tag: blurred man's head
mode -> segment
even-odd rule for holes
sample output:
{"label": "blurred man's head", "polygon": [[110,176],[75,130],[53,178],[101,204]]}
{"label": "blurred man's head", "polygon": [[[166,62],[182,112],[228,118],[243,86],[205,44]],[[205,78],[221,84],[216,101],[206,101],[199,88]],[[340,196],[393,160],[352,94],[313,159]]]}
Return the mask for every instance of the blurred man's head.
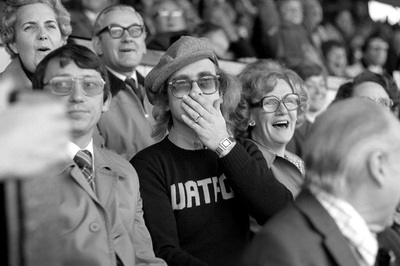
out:
{"label": "blurred man's head", "polygon": [[389,46],[387,41],[382,37],[378,36],[373,36],[371,37],[365,41],[365,44],[363,48],[363,60],[367,67],[368,66],[382,66],[386,63],[387,59],[388,51]]}
{"label": "blurred man's head", "polygon": [[321,66],[315,64],[309,63],[304,63],[293,67],[293,70],[302,78],[307,89],[309,94],[309,112],[317,112],[325,106],[326,102],[327,82],[325,73]]}
{"label": "blurred man's head", "polygon": [[390,110],[394,110],[398,103],[398,89],[397,85],[393,79],[390,75],[382,75],[374,73],[369,71],[365,71],[355,77],[353,81],[344,84],[340,86],[335,97],[334,101],[338,101],[344,99],[353,97],[364,98],[374,101],[381,106]]}
{"label": "blurred man's head", "polygon": [[315,30],[318,25],[323,21],[323,13],[322,6],[320,0],[303,0],[304,8],[303,6],[304,12],[304,22],[307,27],[311,30]]}
{"label": "blurred man's head", "polygon": [[114,0],[81,0],[81,5],[83,9],[88,10],[94,13],[98,13],[102,11],[101,10],[108,6],[113,4],[116,1]]}
{"label": "blurred man's head", "polygon": [[348,66],[347,53],[346,49],[343,43],[335,40],[330,40],[322,43],[321,47],[329,75],[340,77],[344,77],[346,75],[345,71],[347,66]]}
{"label": "blurred man's head", "polygon": [[215,53],[219,59],[232,60],[233,58],[233,54],[229,52],[230,45],[230,41],[228,36],[222,27],[213,23],[209,22],[205,22],[197,26],[196,31],[196,35],[199,37],[203,37],[208,38],[211,42],[212,46]]}
{"label": "blurred man's head", "polygon": [[154,27],[157,33],[177,32],[186,30],[187,28],[185,16],[184,11],[175,1],[169,0],[163,0],[159,1],[154,1],[152,8],[153,12],[151,15]]}
{"label": "blurred man's head", "polygon": [[307,138],[303,155],[307,171],[306,186],[315,187],[344,200],[351,204],[367,223],[372,232],[378,232],[391,225],[393,221],[393,216],[400,199],[400,163],[400,124],[398,120],[392,113],[385,110],[369,100],[357,98],[351,98],[333,104],[317,118]]}
{"label": "blurred man's head", "polygon": [[291,23],[296,25],[300,25],[303,21],[303,8],[302,1],[300,0],[281,0],[279,1],[278,2],[278,6],[279,12],[283,22],[287,23]]}

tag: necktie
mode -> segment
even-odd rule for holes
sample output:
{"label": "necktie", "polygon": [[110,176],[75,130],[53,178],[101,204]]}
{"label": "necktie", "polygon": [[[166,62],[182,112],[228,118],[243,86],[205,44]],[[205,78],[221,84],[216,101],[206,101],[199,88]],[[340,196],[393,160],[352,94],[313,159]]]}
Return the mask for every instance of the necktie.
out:
{"label": "necktie", "polygon": [[92,156],[90,152],[86,150],[79,150],[77,154],[76,154],[74,158],[74,162],[78,165],[89,184],[95,192],[94,179],[92,168]]}
{"label": "necktie", "polygon": [[135,80],[132,78],[127,78],[126,77],[125,82],[136,94],[142,103],[143,103],[143,96],[141,91],[140,88],[137,87],[136,84]]}

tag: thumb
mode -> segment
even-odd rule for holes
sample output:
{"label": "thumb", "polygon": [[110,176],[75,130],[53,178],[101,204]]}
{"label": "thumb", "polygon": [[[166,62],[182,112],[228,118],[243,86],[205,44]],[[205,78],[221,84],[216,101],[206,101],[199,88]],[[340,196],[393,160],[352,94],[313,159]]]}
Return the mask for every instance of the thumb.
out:
{"label": "thumb", "polygon": [[223,101],[221,100],[223,99],[218,99],[214,101],[213,106],[217,111],[221,112],[220,107]]}

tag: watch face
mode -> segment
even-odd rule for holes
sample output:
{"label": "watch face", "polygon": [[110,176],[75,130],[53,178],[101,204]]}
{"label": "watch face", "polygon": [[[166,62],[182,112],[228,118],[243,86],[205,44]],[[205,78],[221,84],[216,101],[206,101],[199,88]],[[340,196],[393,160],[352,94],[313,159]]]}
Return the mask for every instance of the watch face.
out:
{"label": "watch face", "polygon": [[229,138],[224,139],[221,143],[220,143],[223,148],[226,149],[227,149],[232,142]]}

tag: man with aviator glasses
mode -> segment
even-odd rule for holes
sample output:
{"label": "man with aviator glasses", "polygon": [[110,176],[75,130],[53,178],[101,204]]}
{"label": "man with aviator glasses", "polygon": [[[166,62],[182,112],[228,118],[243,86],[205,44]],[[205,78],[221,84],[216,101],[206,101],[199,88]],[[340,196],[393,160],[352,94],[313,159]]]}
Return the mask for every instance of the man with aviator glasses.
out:
{"label": "man with aviator glasses", "polygon": [[71,159],[59,168],[59,173],[56,177],[58,185],[51,188],[58,192],[52,200],[58,203],[59,207],[56,214],[59,225],[59,233],[58,240],[63,248],[61,258],[62,264],[75,265],[136,265],[142,263],[146,265],[165,265],[164,261],[154,257],[150,236],[143,219],[142,200],[139,193],[139,185],[136,172],[128,162],[120,156],[110,150],[97,147],[93,142],[93,131],[102,114],[106,112],[110,106],[111,96],[106,70],[97,55],[87,48],[79,45],[66,45],[54,51],[44,58],[38,66],[33,79],[33,87],[55,95],[67,106],[67,111],[71,128],[71,137],[67,152]]}

